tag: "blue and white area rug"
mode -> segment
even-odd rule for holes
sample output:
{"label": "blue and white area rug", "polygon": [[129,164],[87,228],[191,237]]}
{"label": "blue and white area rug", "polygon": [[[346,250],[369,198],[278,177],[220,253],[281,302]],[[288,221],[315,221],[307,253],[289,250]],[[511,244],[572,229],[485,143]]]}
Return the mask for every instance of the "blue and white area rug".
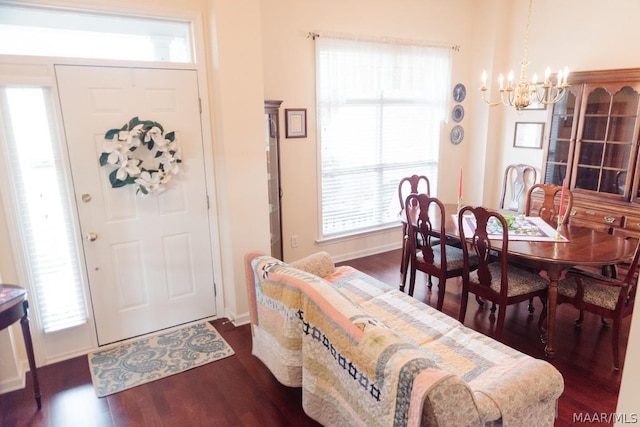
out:
{"label": "blue and white area rug", "polygon": [[203,322],[172,331],[123,343],[118,346],[88,354],[89,367],[91,372],[92,381],[98,397],[102,397],[175,374],[233,355],[234,351],[219,334],[212,325],[207,322]]}

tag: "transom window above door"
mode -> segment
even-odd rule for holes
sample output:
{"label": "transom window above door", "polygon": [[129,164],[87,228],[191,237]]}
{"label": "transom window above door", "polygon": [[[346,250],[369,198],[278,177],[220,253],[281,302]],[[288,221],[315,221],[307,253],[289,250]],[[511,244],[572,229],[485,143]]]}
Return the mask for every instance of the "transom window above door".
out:
{"label": "transom window above door", "polygon": [[0,40],[20,40],[20,43],[0,43],[0,54],[11,55],[50,56],[75,58],[194,63],[191,23],[185,20],[175,20],[127,16],[84,11],[60,10],[32,6],[0,5]]}

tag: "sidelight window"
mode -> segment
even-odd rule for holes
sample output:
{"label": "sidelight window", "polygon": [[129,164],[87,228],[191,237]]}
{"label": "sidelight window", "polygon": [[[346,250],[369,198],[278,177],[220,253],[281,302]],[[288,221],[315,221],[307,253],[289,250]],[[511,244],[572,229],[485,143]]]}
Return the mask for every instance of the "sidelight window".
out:
{"label": "sidelight window", "polygon": [[18,224],[18,229],[13,231],[14,246],[21,249],[27,276],[35,295],[29,299],[36,301],[39,322],[45,332],[51,332],[83,324],[87,321],[82,275],[73,226],[73,203],[67,191],[63,166],[67,163],[62,158],[54,118],[51,112],[52,102],[49,88],[39,87],[0,87],[0,148],[2,153],[5,185],[2,193],[6,212],[15,216],[14,224]]}

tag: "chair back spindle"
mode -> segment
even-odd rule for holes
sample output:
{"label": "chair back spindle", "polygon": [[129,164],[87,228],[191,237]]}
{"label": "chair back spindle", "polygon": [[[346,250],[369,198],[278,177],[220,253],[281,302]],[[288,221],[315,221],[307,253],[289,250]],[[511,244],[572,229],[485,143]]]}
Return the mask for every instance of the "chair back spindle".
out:
{"label": "chair back spindle", "polygon": [[[507,306],[536,297],[541,298],[543,309],[539,322],[540,327],[546,313],[546,303],[548,283],[537,274],[517,267],[508,263],[508,226],[504,217],[498,212],[489,210],[483,207],[476,207],[464,206],[458,214],[458,228],[462,243],[463,257],[462,290],[459,319],[463,324],[466,313],[469,292],[475,294],[480,307],[484,307],[484,301],[489,301],[493,303],[492,312],[498,307],[498,315],[495,328],[495,337],[500,339],[504,325]],[[472,220],[475,228],[469,236],[465,231],[465,222]],[[476,266],[474,272],[469,263],[470,256],[476,256]],[[498,228],[500,232],[496,235]]]}
{"label": "chair back spindle", "polygon": [[[501,209],[522,212],[524,207],[523,198],[526,194],[529,188],[536,183],[537,177],[537,171],[533,166],[526,164],[511,164],[506,167],[504,176],[501,196],[499,206]],[[509,193],[510,197],[506,198]]]}
{"label": "chair back spindle", "polygon": [[400,210],[403,210],[405,207],[405,202],[408,195],[411,194],[423,193],[429,195],[430,195],[430,183],[428,177],[421,175],[417,175],[415,174],[409,177],[405,177],[400,180],[398,187],[398,194],[399,198]]}
{"label": "chair back spindle", "polygon": [[[398,193],[400,209],[400,215],[405,208],[405,202],[407,197],[411,194],[417,194],[421,192],[430,196],[430,184],[429,180],[426,176],[414,174],[414,175],[402,178],[398,185]],[[409,260],[409,253],[407,249],[409,242],[409,236],[406,234],[408,229],[406,223],[403,223],[402,237],[403,235],[400,271],[400,290],[404,290],[406,279]],[[417,205],[408,207],[415,208]]]}
{"label": "chair back spindle", "polygon": [[461,276],[463,267],[463,251],[458,247],[448,244],[445,234],[445,224],[446,220],[444,204],[438,199],[421,193],[419,194],[410,194],[405,201],[405,206],[418,206],[417,215],[406,208],[406,222],[411,229],[408,233],[408,239],[407,251],[410,261],[410,274],[409,295],[413,295],[416,277],[416,271],[421,271],[429,275],[429,284],[427,288],[431,289],[430,277],[438,278],[438,299],[436,309],[442,310],[446,288],[446,283],[448,278]]}
{"label": "chair back spindle", "polygon": [[601,316],[603,326],[607,325],[604,319],[612,319],[613,325],[611,337],[613,362],[614,369],[619,370],[621,366],[619,348],[621,325],[622,319],[632,314],[637,286],[637,279],[636,274],[640,257],[640,241],[637,241],[634,255],[624,279],[620,280],[575,268],[568,271],[565,278],[559,282],[558,287],[557,304],[570,303],[581,312],[575,323],[578,328],[582,323],[584,310]]}
{"label": "chair back spindle", "polygon": [[[535,184],[528,190],[526,202],[525,215],[531,216],[537,208],[537,216],[541,217],[546,222],[553,226],[557,226],[557,219],[559,212],[559,205],[562,191],[562,187],[554,184]],[[573,207],[573,193],[567,188],[565,188],[565,195],[562,222],[562,224],[567,224]],[[542,202],[539,206],[534,201],[536,195],[542,193]],[[556,204],[556,198],[558,201]]]}

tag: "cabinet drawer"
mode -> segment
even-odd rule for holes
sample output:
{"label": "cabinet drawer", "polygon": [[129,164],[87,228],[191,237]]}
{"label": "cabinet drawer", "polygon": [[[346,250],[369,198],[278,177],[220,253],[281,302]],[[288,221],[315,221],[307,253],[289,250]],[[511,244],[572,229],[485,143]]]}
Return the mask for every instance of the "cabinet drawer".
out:
{"label": "cabinet drawer", "polygon": [[640,240],[640,229],[614,228],[612,234],[622,238],[629,239]]}
{"label": "cabinet drawer", "polygon": [[624,228],[628,230],[639,231],[640,233],[640,216],[625,216],[624,227]]}
{"label": "cabinet drawer", "polygon": [[579,207],[573,207],[571,211],[571,218],[575,218],[600,224],[606,225],[610,227],[621,227],[623,223],[623,215],[619,213],[615,213],[610,211]]}
{"label": "cabinet drawer", "polygon": [[609,234],[612,232],[611,228],[609,225],[592,221],[585,220],[571,216],[570,220],[570,224],[573,225],[590,228],[596,231]]}

